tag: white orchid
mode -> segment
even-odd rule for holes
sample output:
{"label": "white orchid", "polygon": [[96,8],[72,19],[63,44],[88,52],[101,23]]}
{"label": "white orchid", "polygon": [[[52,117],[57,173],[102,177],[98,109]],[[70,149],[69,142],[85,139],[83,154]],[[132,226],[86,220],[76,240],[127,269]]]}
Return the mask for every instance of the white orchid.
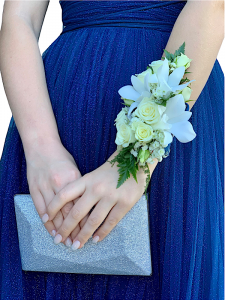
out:
{"label": "white orchid", "polygon": [[150,98],[151,96],[150,88],[147,81],[149,73],[144,77],[144,83],[139,79],[136,76],[132,75],[131,78],[132,85],[127,85],[119,89],[118,92],[120,95],[122,97],[126,99],[132,100],[134,101],[129,108],[128,115],[129,120],[131,117],[131,113],[138,105],[144,97],[146,97]]}
{"label": "white orchid", "polygon": [[184,66],[177,68],[169,75],[169,61],[165,58],[161,66],[157,69],[157,73],[151,75],[148,71],[144,78],[144,83],[136,76],[132,75],[131,80],[132,85],[127,85],[119,89],[118,92],[122,98],[129,99],[135,101],[131,105],[128,112],[128,117],[130,120],[130,114],[138,105],[144,97],[150,97],[153,95],[157,100],[157,97],[161,97],[165,99],[169,96],[172,91],[174,93],[182,91],[187,85],[196,80],[191,80],[185,84],[179,85],[180,82],[183,77],[185,70]]}
{"label": "white orchid", "polygon": [[189,111],[185,111],[185,104],[184,99],[182,94],[178,94],[167,101],[166,108],[163,114],[162,114],[160,122],[156,123],[157,124],[152,124],[152,128],[155,130],[159,129],[164,131],[165,137],[164,142],[165,146],[172,142],[173,138],[172,133],[181,143],[186,143],[192,140],[197,136],[193,129],[192,124],[188,121],[192,114],[193,113]]}
{"label": "white orchid", "polygon": [[158,68],[157,73],[150,76],[147,73],[146,77],[146,81],[151,84],[157,84],[157,88],[155,90],[161,91],[161,95],[158,96],[162,96],[166,99],[169,95],[172,92],[176,94],[176,92],[179,92],[184,89],[187,85],[196,80],[192,80],[184,84],[179,85],[180,82],[184,75],[185,71],[185,67],[183,66],[176,68],[169,76],[169,62],[166,57],[162,65]]}

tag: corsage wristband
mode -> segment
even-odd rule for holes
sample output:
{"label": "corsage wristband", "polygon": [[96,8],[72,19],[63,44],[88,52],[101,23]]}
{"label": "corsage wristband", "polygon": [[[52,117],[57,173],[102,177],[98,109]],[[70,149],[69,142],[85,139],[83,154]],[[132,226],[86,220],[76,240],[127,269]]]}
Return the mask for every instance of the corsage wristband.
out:
{"label": "corsage wristband", "polygon": [[115,124],[117,131],[115,142],[119,153],[109,162],[113,165],[117,162],[119,177],[117,187],[118,188],[132,175],[137,183],[137,170],[141,167],[147,175],[146,179],[145,194],[150,180],[150,171],[147,163],[153,164],[156,157],[160,163],[169,154],[174,135],[181,143],[186,143],[193,140],[196,136],[191,123],[188,121],[192,114],[189,110],[189,106],[186,102],[190,101],[191,89],[188,85],[193,81],[182,77],[186,74],[192,60],[185,55],[185,41],[181,46],[174,54],[170,53],[164,49],[166,55],[160,60],[151,62],[144,72],[130,76],[132,84],[120,88],[118,92],[123,100],[125,105],[118,114],[115,120]]}

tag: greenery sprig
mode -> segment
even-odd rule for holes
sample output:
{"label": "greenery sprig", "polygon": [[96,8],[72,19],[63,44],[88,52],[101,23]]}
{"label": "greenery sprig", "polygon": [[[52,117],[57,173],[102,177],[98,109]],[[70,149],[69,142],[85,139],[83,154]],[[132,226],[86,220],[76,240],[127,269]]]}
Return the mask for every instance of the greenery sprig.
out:
{"label": "greenery sprig", "polygon": [[[171,53],[164,49],[165,54],[167,59],[171,61],[172,63],[175,59],[177,55],[178,57],[182,52],[184,55],[185,51],[185,42],[179,47],[180,48],[176,50],[174,54]],[[164,57],[163,58],[164,60]]]}
{"label": "greenery sprig", "polygon": [[134,146],[136,142],[134,142],[128,146],[121,149],[119,153],[110,161],[107,162],[111,162],[112,166],[117,162],[118,162],[117,168],[118,166],[119,177],[116,188],[119,188],[129,177],[130,179],[130,173],[138,184],[136,173],[139,169],[139,167],[143,169],[145,174],[147,174],[146,181],[145,191],[144,192],[147,199],[147,190],[150,180],[150,171],[147,163],[143,166],[138,165],[139,161],[130,153],[130,151]]}

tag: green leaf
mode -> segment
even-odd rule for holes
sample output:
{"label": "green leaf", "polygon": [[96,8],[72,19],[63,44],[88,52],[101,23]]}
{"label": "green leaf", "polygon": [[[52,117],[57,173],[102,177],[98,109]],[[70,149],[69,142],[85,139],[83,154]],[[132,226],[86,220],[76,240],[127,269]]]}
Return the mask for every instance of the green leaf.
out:
{"label": "green leaf", "polygon": [[115,188],[119,188],[126,180],[127,179],[130,177],[130,174],[128,170],[126,169],[124,169],[124,170],[120,168],[119,170],[118,168],[118,170],[120,174],[118,180],[117,187]]}
{"label": "green leaf", "polygon": [[185,82],[189,82],[191,80],[187,78],[184,79],[183,77],[180,82],[180,84],[184,83]]}
{"label": "green leaf", "polygon": [[185,54],[185,41],[179,48],[179,49],[175,51],[174,55],[175,57],[180,55],[181,53]]}
{"label": "green leaf", "polygon": [[127,167],[127,166],[126,162],[120,162],[120,164],[119,162],[117,166],[121,168],[123,168]]}
{"label": "green leaf", "polygon": [[172,60],[172,54],[166,50],[164,48],[164,50],[167,60]]}
{"label": "green leaf", "polygon": [[145,191],[146,199],[147,197],[147,190],[151,177],[151,176],[148,164],[147,165],[146,163],[144,172],[147,173],[146,182]]}
{"label": "green leaf", "polygon": [[154,74],[154,70],[153,70],[152,66],[149,66],[152,71],[152,74]]}
{"label": "green leaf", "polygon": [[184,101],[187,102],[194,101],[196,100],[192,100],[188,99],[190,100]]}
{"label": "green leaf", "polygon": [[135,166],[136,161],[134,157],[130,152],[136,142],[135,140],[135,142],[126,147],[122,148],[116,156],[110,161],[109,161],[111,164],[116,162],[118,163],[117,167],[118,166],[119,177],[118,179],[117,188],[121,186],[130,176],[131,173],[132,175],[136,181],[138,181],[135,179],[136,175],[136,164]]}
{"label": "green leaf", "polygon": [[124,158],[131,158],[129,157],[133,154],[129,153],[126,153],[124,156]]}
{"label": "green leaf", "polygon": [[133,159],[132,160],[129,167],[129,171],[132,175],[136,182],[138,183],[136,175],[137,174],[136,161],[137,160]]}

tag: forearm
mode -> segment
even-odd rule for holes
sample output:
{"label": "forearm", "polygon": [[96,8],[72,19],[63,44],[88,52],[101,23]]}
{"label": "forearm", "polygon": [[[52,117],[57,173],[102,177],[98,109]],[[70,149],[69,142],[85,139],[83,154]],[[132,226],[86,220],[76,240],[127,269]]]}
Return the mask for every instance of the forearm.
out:
{"label": "forearm", "polygon": [[[222,3],[215,0],[215,2],[209,1],[189,1],[181,12],[174,25],[165,49],[172,54],[185,42],[185,54],[192,59],[191,65],[188,69],[189,74],[184,76],[191,80],[193,79],[197,80],[190,84],[192,91],[191,97],[194,101],[189,102],[190,110],[199,96],[207,81],[216,59],[223,40],[223,8]],[[155,158],[153,164],[148,164],[151,174],[152,174],[159,161]],[[162,54],[165,58],[165,53]],[[143,170],[139,171],[143,173]]]}
{"label": "forearm", "polygon": [[[181,12],[175,23],[165,48],[168,52],[173,53],[185,42],[185,55],[192,59],[190,66],[187,71],[192,72],[184,75],[190,80],[195,79],[195,81],[190,84],[192,91],[190,100],[195,100],[188,102],[190,111],[204,87],[210,74],[216,59],[224,37],[224,13],[222,1],[191,1],[189,0]],[[153,172],[158,163],[158,160],[154,158],[155,164],[148,164],[151,173]],[[163,53],[162,57],[165,57],[165,53]]]}
{"label": "forearm", "polygon": [[33,148],[44,143],[60,142],[56,121],[53,112],[47,88],[43,63],[38,44],[37,39],[30,25],[20,17],[15,16],[12,21],[3,22],[0,37],[0,68],[5,91],[9,104],[11,110],[22,141],[24,146],[25,154],[31,153]]}
{"label": "forearm", "polygon": [[[184,76],[191,80],[194,79],[196,80],[189,85],[192,90],[190,100],[195,100],[188,102],[191,111],[191,109],[202,91],[208,79],[216,59],[224,37],[224,18],[223,1],[214,0],[212,1],[191,1],[189,0],[182,10],[175,23],[165,49],[171,53],[174,53],[185,41],[185,54],[192,60],[187,71],[192,73],[185,74]],[[165,57],[165,53],[163,53],[162,57]]]}

